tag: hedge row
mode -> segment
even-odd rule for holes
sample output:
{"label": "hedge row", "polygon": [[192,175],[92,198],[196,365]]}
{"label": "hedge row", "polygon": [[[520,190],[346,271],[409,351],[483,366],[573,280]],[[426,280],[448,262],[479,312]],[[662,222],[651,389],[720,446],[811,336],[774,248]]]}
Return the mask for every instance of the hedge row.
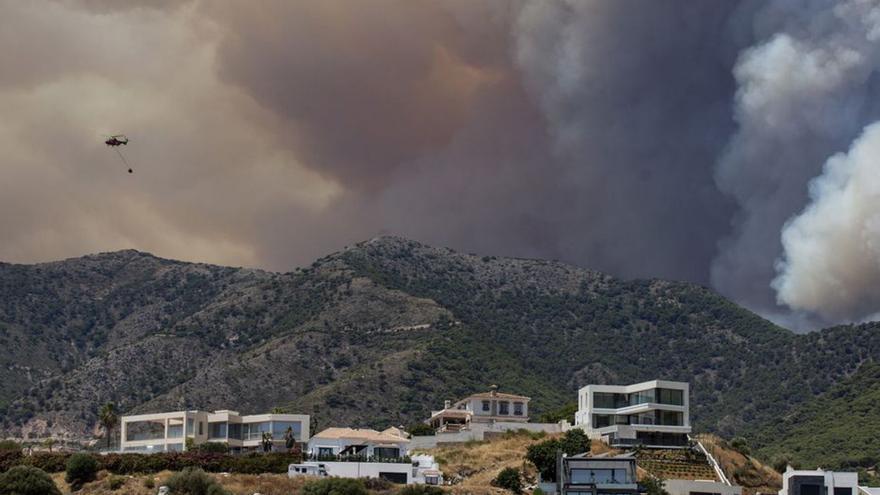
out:
{"label": "hedge row", "polygon": [[[99,468],[117,474],[153,473],[165,470],[178,471],[188,467],[196,467],[208,472],[224,472],[250,474],[271,473],[286,473],[289,464],[301,462],[301,455],[285,453],[257,453],[238,455],[198,452],[141,454],[132,453],[99,455],[92,454],[98,463]],[[25,465],[37,467],[47,472],[64,472],[69,453],[36,453],[26,457],[20,452],[0,452],[0,471],[4,472],[14,466]]]}

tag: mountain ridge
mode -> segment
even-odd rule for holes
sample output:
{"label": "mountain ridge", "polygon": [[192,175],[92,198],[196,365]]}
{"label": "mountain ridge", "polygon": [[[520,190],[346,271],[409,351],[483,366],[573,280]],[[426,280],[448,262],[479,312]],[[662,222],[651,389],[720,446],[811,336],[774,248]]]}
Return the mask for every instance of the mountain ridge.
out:
{"label": "mountain ridge", "polygon": [[0,264],[0,342],[0,397],[4,430],[8,435],[86,438],[95,433],[95,411],[102,402],[115,401],[123,413],[185,408],[230,408],[259,413],[277,405],[312,414],[319,425],[379,426],[417,421],[447,398],[459,397],[492,384],[533,396],[534,416],[573,400],[577,388],[587,383],[629,382],[660,377],[692,382],[693,420],[698,429],[728,435],[749,433],[776,412],[811,400],[854,372],[863,362],[880,359],[880,341],[875,324],[839,327],[798,336],[693,283],[658,280],[623,280],[560,262],[465,254],[392,236],[362,242],[316,260],[311,266],[283,273],[176,261],[128,250],[35,265]]}

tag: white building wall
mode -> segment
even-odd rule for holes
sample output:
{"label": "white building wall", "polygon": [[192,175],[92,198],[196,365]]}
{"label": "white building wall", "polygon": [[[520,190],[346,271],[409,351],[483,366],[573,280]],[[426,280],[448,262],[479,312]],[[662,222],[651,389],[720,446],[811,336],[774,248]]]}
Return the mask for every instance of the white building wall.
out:
{"label": "white building wall", "polygon": [[742,487],[738,486],[732,486],[721,482],[704,480],[688,480],[670,479],[663,482],[664,488],[668,491],[670,495],[689,495],[693,492],[704,493],[708,493],[720,495],[742,495]]}

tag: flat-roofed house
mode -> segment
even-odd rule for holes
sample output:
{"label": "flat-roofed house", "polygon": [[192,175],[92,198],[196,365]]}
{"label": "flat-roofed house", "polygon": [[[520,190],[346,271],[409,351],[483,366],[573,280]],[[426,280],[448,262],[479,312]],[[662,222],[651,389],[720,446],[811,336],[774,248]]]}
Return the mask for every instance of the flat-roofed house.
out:
{"label": "flat-roofed house", "polygon": [[649,447],[686,447],[688,443],[687,435],[691,432],[689,416],[689,384],[684,382],[654,380],[630,385],[587,385],[578,391],[578,410],[575,416],[575,426],[580,427],[593,439],[600,439],[612,446],[623,447],[638,445]]}
{"label": "flat-roofed house", "polygon": [[637,479],[636,459],[630,454],[615,456],[593,456],[586,453],[570,456],[560,456],[557,468],[557,493],[561,495],[639,495],[640,489]]}
{"label": "flat-roofed house", "polygon": [[228,410],[220,410],[213,412],[191,410],[160,413],[122,416],[121,421],[121,437],[120,450],[124,452],[143,452],[184,451],[186,447],[186,439],[191,439],[193,446],[209,442],[226,443],[233,452],[260,449],[264,433],[271,435],[274,450],[283,450],[285,446],[285,436],[289,429],[293,434],[296,443],[307,443],[310,438],[309,426],[311,417],[300,414],[272,414],[242,415],[236,411]]}
{"label": "flat-roofed house", "polygon": [[497,387],[494,386],[487,392],[473,394],[454,403],[446,401],[442,410],[432,411],[431,416],[426,422],[439,432],[457,431],[469,429],[471,423],[486,423],[503,422],[528,423],[528,405],[531,398],[524,396],[498,392]]}

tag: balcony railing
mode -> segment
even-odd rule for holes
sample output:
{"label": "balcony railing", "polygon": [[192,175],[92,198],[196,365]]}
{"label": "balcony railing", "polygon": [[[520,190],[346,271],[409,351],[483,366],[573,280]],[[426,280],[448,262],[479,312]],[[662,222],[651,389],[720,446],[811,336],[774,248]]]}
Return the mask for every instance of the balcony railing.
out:
{"label": "balcony railing", "polygon": [[397,457],[362,456],[360,455],[313,455],[315,454],[307,456],[306,460],[318,462],[354,462],[377,463],[401,463],[412,464],[412,460],[409,456]]}

